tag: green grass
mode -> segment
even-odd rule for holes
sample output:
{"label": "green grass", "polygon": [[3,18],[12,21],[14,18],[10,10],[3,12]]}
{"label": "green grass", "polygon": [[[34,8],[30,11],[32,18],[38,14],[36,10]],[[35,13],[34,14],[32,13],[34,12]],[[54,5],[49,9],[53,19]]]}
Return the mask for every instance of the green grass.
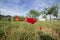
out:
{"label": "green grass", "polygon": [[[43,34],[46,35],[44,32],[43,33],[39,30],[39,27],[44,27],[44,28],[52,28],[55,29],[59,35],[58,38],[56,37],[57,40],[60,40],[60,21],[44,21],[45,22],[37,21],[35,24],[31,24],[23,21],[17,22],[17,21],[0,21],[0,40],[43,40],[44,39],[44,37],[42,37],[43,39],[40,38],[40,35],[42,35]],[[50,35],[47,34],[49,37]],[[52,38],[54,37],[52,36]],[[52,35],[52,34],[51,34]],[[49,40],[49,39],[48,40]]]}

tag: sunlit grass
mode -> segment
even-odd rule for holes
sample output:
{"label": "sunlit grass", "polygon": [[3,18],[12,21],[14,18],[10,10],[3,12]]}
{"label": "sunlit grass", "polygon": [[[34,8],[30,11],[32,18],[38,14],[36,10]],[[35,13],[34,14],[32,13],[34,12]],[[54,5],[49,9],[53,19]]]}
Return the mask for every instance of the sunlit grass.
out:
{"label": "sunlit grass", "polygon": [[[39,30],[39,27],[43,27],[44,29],[47,29],[50,30],[50,29],[47,28],[51,28],[57,31],[58,34],[60,35],[60,21],[44,21],[45,22],[37,21],[35,24],[31,24],[23,21],[18,22],[18,21],[0,21],[0,38],[1,40],[40,40],[41,31]],[[58,40],[59,40],[60,36],[58,37]],[[42,33],[43,34],[45,35],[45,33]],[[47,33],[50,36],[49,34]],[[46,31],[45,32],[46,32]],[[52,35],[52,34],[51,34]],[[52,36],[53,37],[53,36]],[[57,38],[57,37],[56,37]]]}

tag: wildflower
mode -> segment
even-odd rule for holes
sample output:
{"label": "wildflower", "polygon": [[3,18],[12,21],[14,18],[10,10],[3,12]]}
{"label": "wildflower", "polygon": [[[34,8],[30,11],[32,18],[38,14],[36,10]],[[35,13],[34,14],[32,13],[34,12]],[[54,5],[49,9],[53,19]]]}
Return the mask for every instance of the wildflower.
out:
{"label": "wildflower", "polygon": [[25,21],[29,23],[33,24],[37,21],[33,18],[25,18]]}
{"label": "wildflower", "polygon": [[17,15],[16,17],[16,21],[20,21],[20,19]]}
{"label": "wildflower", "polygon": [[43,30],[43,27],[39,27],[40,30]]}

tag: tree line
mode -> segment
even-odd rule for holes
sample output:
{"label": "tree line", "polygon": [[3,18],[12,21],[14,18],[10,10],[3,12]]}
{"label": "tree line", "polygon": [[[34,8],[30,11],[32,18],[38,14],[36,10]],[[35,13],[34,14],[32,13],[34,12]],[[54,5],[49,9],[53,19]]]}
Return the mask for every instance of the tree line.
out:
{"label": "tree line", "polygon": [[[46,18],[47,20],[47,15],[49,15],[50,20],[52,20],[51,17],[52,19],[51,15],[52,15],[57,18],[58,16],[59,6],[57,5],[53,5],[47,8],[45,8],[40,12],[36,10],[30,10],[26,15],[26,17],[31,17],[32,18],[39,19],[37,18],[41,15],[43,15],[42,18]],[[14,17],[8,16],[7,15],[9,21],[10,20],[14,20],[15,22],[15,15]],[[25,17],[21,16],[17,16],[21,18],[21,21],[23,21]],[[0,21],[4,16],[5,15],[0,15]],[[9,19],[9,17],[10,17],[10,18]]]}
{"label": "tree line", "polygon": [[41,14],[44,15],[42,18],[46,18],[47,20],[47,16],[48,14],[51,21],[52,19],[51,15],[52,17],[52,15],[57,18],[58,17],[59,5],[55,4],[47,8],[44,8],[41,12],[34,10],[30,10],[28,14],[27,12],[27,16],[30,17],[36,18],[40,16]]}

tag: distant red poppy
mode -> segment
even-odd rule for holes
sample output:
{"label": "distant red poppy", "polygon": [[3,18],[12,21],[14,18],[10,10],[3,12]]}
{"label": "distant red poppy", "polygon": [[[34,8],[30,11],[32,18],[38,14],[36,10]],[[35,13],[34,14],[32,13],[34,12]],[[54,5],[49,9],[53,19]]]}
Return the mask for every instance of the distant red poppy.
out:
{"label": "distant red poppy", "polygon": [[29,23],[33,24],[37,21],[33,18],[25,18],[25,21]]}
{"label": "distant red poppy", "polygon": [[39,27],[40,30],[43,30],[43,27]]}
{"label": "distant red poppy", "polygon": [[17,15],[16,17],[16,21],[20,21],[20,19]]}

